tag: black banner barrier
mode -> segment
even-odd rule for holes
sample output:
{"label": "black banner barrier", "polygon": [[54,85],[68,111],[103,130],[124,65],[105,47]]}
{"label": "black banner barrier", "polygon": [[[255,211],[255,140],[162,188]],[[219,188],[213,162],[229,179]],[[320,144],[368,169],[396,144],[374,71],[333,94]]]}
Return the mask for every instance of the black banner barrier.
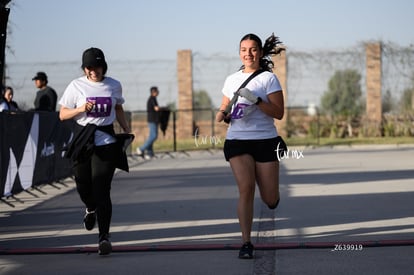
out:
{"label": "black banner barrier", "polygon": [[11,113],[0,112],[0,153],[1,157],[0,162],[0,197],[5,197],[16,194],[24,190],[43,184],[49,184],[71,176],[72,176],[71,161],[63,157],[63,150],[71,138],[73,121],[60,121],[57,112],[25,112],[10,114]]}

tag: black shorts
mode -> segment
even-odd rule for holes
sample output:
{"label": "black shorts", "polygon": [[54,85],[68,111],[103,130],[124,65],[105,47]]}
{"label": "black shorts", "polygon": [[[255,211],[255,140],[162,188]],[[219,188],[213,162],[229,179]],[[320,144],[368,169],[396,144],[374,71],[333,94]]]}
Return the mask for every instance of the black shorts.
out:
{"label": "black shorts", "polygon": [[277,152],[277,138],[270,138],[272,139],[252,140],[225,140],[224,149],[223,149],[226,161],[235,156],[246,154],[251,155],[255,161],[260,162],[267,162],[278,161]]}

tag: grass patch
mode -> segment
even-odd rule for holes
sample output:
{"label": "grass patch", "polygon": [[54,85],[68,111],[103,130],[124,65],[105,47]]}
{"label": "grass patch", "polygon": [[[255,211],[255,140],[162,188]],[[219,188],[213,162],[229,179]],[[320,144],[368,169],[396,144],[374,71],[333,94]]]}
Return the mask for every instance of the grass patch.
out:
{"label": "grass patch", "polygon": [[[320,138],[319,140],[314,138],[303,138],[294,137],[290,138],[284,138],[288,146],[334,146],[345,145],[349,146],[356,145],[380,145],[393,144],[397,145],[410,144],[414,144],[414,137],[378,137],[356,138]],[[191,139],[181,139],[176,142],[175,146],[173,140],[157,140],[154,144],[154,152],[167,152],[180,151],[207,150],[217,149],[222,150],[224,143],[224,139],[220,140],[197,140]],[[131,149],[135,152],[137,146],[135,146]]]}

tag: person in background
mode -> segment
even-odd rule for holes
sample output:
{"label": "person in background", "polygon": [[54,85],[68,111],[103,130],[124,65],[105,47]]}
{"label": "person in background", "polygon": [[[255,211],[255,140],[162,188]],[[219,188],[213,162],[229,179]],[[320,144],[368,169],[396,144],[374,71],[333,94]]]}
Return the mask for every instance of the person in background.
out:
{"label": "person in background", "polygon": [[34,102],[34,110],[37,111],[44,111],[55,112],[56,110],[57,98],[57,94],[54,89],[48,86],[48,78],[45,72],[39,72],[31,79],[34,81],[35,85],[39,90],[37,91],[36,96]]}
{"label": "person in background", "polygon": [[112,216],[111,185],[113,177],[121,151],[114,133],[113,123],[116,119],[125,133],[131,133],[128,125],[122,105],[125,101],[122,94],[121,82],[105,75],[108,67],[102,49],[92,47],[84,51],[82,57],[82,68],[84,72],[84,76],[74,79],[67,87],[59,102],[61,106],[59,116],[61,120],[74,119],[75,123],[74,137],[67,150],[66,157],[72,158],[76,187],[81,199],[85,205],[86,209],[83,221],[86,230],[92,230],[97,220],[99,229],[98,242],[98,255],[107,255],[111,253],[112,247],[110,240],[110,225]]}
{"label": "person in background", "polygon": [[[255,189],[257,183],[262,199],[270,209],[275,209],[279,202],[279,164],[277,156],[278,145],[277,139],[278,133],[274,123],[274,119],[282,119],[284,112],[284,100],[281,86],[275,74],[272,73],[273,64],[269,55],[279,53],[283,48],[277,47],[281,42],[273,35],[268,38],[263,46],[261,40],[256,34],[246,34],[239,43],[239,57],[243,65],[240,70],[227,77],[222,90],[223,95],[220,109],[216,116],[216,121],[220,122],[231,117],[223,149],[225,158],[229,162],[238,186],[239,196],[237,209],[243,244],[239,252],[239,259],[250,259],[254,257],[254,247],[251,241],[251,233],[253,220]],[[230,114],[226,114],[226,109],[235,92],[239,93],[238,99],[235,103]],[[248,82],[245,89],[237,90],[249,76],[260,69],[264,70]]]}
{"label": "person in background", "polygon": [[146,159],[150,159],[154,157],[154,153],[153,146],[154,143],[158,137],[159,114],[160,108],[157,101],[157,97],[159,93],[158,87],[154,86],[150,88],[150,95],[147,101],[147,119],[149,131],[149,135],[147,139],[142,146],[137,148],[137,154],[146,158]]}
{"label": "person in background", "polygon": [[0,101],[0,111],[5,111],[14,112],[19,111],[19,109],[18,104],[14,101],[13,100],[14,92],[12,87],[8,86],[2,92],[2,97]]}

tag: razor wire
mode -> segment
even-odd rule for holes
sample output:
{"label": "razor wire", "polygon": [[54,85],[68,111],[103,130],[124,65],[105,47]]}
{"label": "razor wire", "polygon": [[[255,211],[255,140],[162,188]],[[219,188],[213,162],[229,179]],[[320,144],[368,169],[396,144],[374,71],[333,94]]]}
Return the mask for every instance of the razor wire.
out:
{"label": "razor wire", "polygon": [[[365,44],[361,43],[345,49],[300,51],[287,49],[287,106],[300,106],[319,105],[321,97],[327,90],[329,81],[336,71],[351,69],[361,74],[361,89],[365,96]],[[150,87],[158,86],[160,91],[159,100],[160,105],[178,104],[177,64],[175,59],[121,60],[114,60],[108,59],[108,75],[121,81],[125,98],[126,98],[125,109],[133,111],[140,110],[145,110]],[[54,88],[60,97],[71,80],[83,74],[79,62],[70,61],[15,63],[6,63],[6,85],[12,86],[15,91],[15,100],[26,110],[32,108],[37,89],[32,80],[37,71],[43,71],[47,73],[49,80],[49,85]],[[226,77],[240,68],[241,62],[237,55],[224,53],[206,54],[198,52],[193,52],[193,91],[203,90],[208,93],[215,107],[220,105],[222,95],[221,90]],[[390,42],[382,42],[382,95],[389,90],[396,101],[398,100],[404,90],[414,88],[414,49],[412,45],[406,47]]]}

